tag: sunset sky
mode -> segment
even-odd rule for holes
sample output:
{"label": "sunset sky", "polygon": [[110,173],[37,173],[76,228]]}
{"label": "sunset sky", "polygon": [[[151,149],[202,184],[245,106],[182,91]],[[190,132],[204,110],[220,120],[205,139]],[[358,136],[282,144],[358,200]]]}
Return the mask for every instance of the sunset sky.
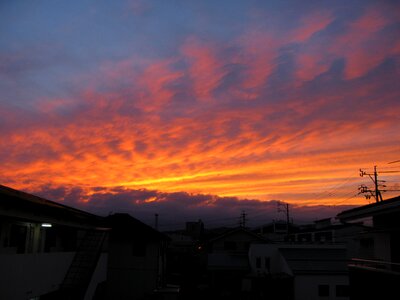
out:
{"label": "sunset sky", "polygon": [[[171,222],[176,216],[188,218],[232,218],[245,209],[250,217],[279,218],[274,200],[289,202],[297,211],[296,218],[315,219],[341,210],[343,205],[361,205],[370,203],[361,195],[357,195],[360,183],[372,186],[369,178],[359,176],[359,169],[386,171],[400,170],[400,163],[387,164],[400,158],[400,3],[396,1],[286,1],[282,0],[238,1],[72,1],[0,1],[0,184],[23,190],[98,213],[126,211],[144,219],[157,212]],[[400,173],[383,173],[379,176],[392,189],[399,189]],[[384,198],[396,197],[400,192],[386,192]]]}

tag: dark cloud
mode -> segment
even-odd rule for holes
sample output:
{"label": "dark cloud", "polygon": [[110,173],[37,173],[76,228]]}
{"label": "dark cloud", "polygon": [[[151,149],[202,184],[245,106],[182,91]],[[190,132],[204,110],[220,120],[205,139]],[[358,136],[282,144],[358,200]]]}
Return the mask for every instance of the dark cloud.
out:
{"label": "dark cloud", "polygon": [[[255,199],[240,199],[236,197],[219,197],[214,195],[200,194],[192,194],[184,192],[167,193],[153,190],[141,189],[137,190],[120,187],[113,188],[99,187],[92,188],[89,195],[81,188],[43,186],[32,193],[53,200],[97,214],[102,215],[119,212],[129,213],[135,217],[147,223],[152,225],[156,212],[159,216],[161,229],[182,228],[187,221],[202,219],[207,227],[226,226],[234,226],[238,224],[240,214],[245,210],[250,226],[255,226],[275,220],[285,219],[286,215],[279,210],[279,201],[275,200],[267,201],[262,201]],[[333,217],[339,212],[352,206],[312,206],[290,205],[291,218],[297,223],[313,222],[318,219]]]}

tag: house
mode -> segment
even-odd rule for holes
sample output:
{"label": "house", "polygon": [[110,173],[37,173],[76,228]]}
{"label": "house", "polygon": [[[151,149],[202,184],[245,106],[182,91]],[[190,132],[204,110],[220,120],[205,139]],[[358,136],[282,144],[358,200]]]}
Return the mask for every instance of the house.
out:
{"label": "house", "polygon": [[302,244],[345,244],[347,249],[347,255],[349,259],[355,255],[358,246],[353,237],[360,232],[368,229],[368,227],[359,222],[349,223],[343,223],[333,218],[324,218],[316,221],[312,224],[301,226],[289,236],[289,240],[291,243]]}
{"label": "house", "polygon": [[202,237],[204,233],[204,223],[200,220],[196,221],[198,222],[186,222],[186,234],[190,236],[195,240],[200,240]]}
{"label": "house", "polygon": [[117,213],[106,218],[106,223],[111,229],[108,250],[107,285],[107,289],[108,299],[144,299],[151,296],[157,288],[162,288],[165,284],[166,250],[168,238],[164,235],[151,227],[124,213]]}
{"label": "house", "polygon": [[371,226],[355,236],[358,247],[353,259],[349,264],[350,290],[350,299],[354,300],[363,299],[400,299],[400,293],[397,286],[400,281],[400,196],[386,200],[358,207],[338,213],[337,217],[340,221],[349,223],[362,221]]}
{"label": "house", "polygon": [[228,231],[210,240],[207,245],[207,269],[210,280],[210,285],[214,292],[221,297],[230,297],[243,291],[243,286],[245,276],[250,272],[250,267],[248,257],[248,252],[251,244],[258,243],[268,243],[269,241],[259,235],[254,233],[243,227],[239,227]]}
{"label": "house", "polygon": [[75,299],[143,299],[148,296],[154,296],[164,283],[166,237],[162,234],[127,214],[115,214],[108,217],[102,217],[0,185],[0,299]]}
{"label": "house", "polygon": [[170,240],[168,244],[167,255],[167,274],[168,282],[182,286],[184,292],[187,286],[191,286],[197,282],[201,281],[201,277],[205,274],[206,258],[204,254],[203,243],[198,239],[202,238],[203,224],[199,222],[186,222],[186,230],[178,230],[166,233]]}
{"label": "house", "polygon": [[274,220],[271,222],[260,226],[258,227],[253,231],[258,233],[262,236],[272,241],[281,242],[285,241],[286,238],[286,241],[289,235],[289,234],[297,231],[297,227],[293,223],[289,223],[289,225],[286,221],[280,220]]}
{"label": "house", "polygon": [[301,300],[334,299],[348,299],[348,282],[346,249],[345,245],[341,244],[251,244],[249,251],[249,260],[251,268],[251,275],[247,276],[249,289],[259,299],[288,299]]}

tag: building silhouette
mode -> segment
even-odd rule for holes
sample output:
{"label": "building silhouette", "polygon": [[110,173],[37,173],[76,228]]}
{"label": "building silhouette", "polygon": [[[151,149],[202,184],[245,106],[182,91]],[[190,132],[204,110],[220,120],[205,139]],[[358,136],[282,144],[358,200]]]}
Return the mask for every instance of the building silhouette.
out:
{"label": "building silhouette", "polygon": [[0,185],[0,299],[14,300],[21,299],[126,299],[128,298],[144,299],[162,290],[165,279],[165,253],[167,237],[159,232],[127,214],[115,214],[108,217],[102,217]]}
{"label": "building silhouette", "polygon": [[338,214],[337,218],[343,222],[350,223],[364,221],[371,225],[354,236],[356,243],[355,254],[349,264],[350,286],[350,300],[369,299],[400,299],[400,293],[397,285],[400,283],[400,197],[395,197],[390,199],[344,211]]}

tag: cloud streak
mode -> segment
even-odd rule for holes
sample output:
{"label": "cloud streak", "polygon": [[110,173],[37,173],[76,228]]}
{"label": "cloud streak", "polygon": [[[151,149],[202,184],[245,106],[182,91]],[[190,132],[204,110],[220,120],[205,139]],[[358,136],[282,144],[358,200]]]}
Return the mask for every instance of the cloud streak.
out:
{"label": "cloud streak", "polygon": [[[235,212],[244,205],[269,207],[267,200],[276,199],[300,205],[362,204],[364,200],[355,196],[358,184],[363,183],[357,172],[360,167],[383,166],[389,161],[397,160],[399,153],[399,90],[400,45],[396,39],[400,26],[395,4],[389,1],[382,4],[349,4],[345,14],[341,5],[319,5],[309,10],[299,8],[297,15],[275,3],[269,7],[242,7],[236,2],[231,8],[243,23],[219,28],[213,27],[214,16],[203,16],[200,9],[184,4],[186,27],[176,32],[168,28],[154,29],[148,21],[159,18],[160,22],[173,17],[168,9],[160,13],[156,4],[130,6],[134,19],[130,20],[128,11],[117,23],[132,29],[139,24],[147,24],[146,34],[154,34],[154,40],[140,35],[140,31],[126,32],[119,27],[112,27],[121,37],[105,36],[104,40],[120,41],[111,48],[104,46],[110,53],[92,51],[93,57],[83,64],[78,64],[87,56],[77,54],[76,44],[60,46],[70,60],[77,59],[66,67],[53,54],[46,62],[46,46],[40,56],[41,67],[25,62],[36,60],[28,54],[18,57],[5,47],[0,52],[0,77],[8,79],[1,84],[0,107],[0,143],[1,183],[34,192],[39,187],[57,187],[44,193],[61,200],[66,197],[95,209],[108,209],[112,200],[115,206],[132,210],[139,208],[175,210],[182,204],[182,214],[189,214],[183,207],[195,207],[197,211],[223,208],[219,203],[234,203]],[[19,95],[14,94],[15,82],[27,83],[19,88]],[[105,9],[100,6],[90,17],[100,16]],[[165,41],[161,33],[170,32],[171,43]],[[389,175],[386,179],[396,182],[399,177]],[[25,46],[30,44],[21,37],[19,42]],[[213,34],[204,34],[213,28]],[[63,37],[69,41],[66,30]]]}

